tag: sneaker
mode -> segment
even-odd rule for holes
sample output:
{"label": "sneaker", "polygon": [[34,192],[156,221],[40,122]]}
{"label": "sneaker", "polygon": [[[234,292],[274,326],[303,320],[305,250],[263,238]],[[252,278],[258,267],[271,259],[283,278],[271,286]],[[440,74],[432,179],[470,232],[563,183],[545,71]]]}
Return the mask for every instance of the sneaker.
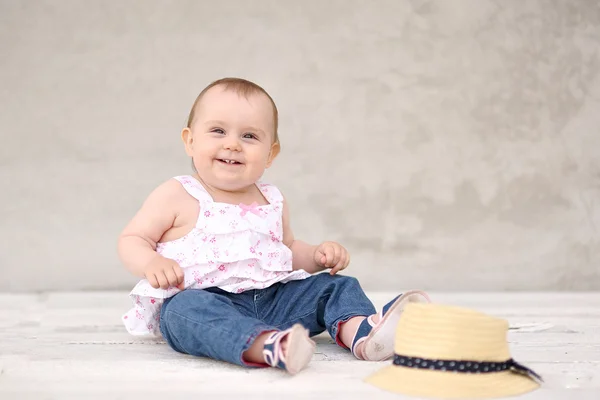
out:
{"label": "sneaker", "polygon": [[[394,341],[397,326],[406,304],[412,302],[427,303],[431,302],[429,297],[425,292],[419,291],[410,291],[398,296],[384,306],[379,313],[379,322],[373,323],[373,316],[370,316],[363,321],[357,330],[352,345],[352,352],[357,358],[369,361],[381,361],[390,359],[394,354]],[[358,350],[358,344],[363,344],[359,352]]]}
{"label": "sneaker", "polygon": [[[311,360],[315,350],[316,346],[315,342],[309,337],[309,331],[299,324],[295,324],[290,328],[284,331],[273,332],[265,341],[264,346],[263,355],[267,364],[273,367],[282,369],[293,375],[301,371]],[[281,342],[286,339],[286,350],[285,355],[282,349]]]}

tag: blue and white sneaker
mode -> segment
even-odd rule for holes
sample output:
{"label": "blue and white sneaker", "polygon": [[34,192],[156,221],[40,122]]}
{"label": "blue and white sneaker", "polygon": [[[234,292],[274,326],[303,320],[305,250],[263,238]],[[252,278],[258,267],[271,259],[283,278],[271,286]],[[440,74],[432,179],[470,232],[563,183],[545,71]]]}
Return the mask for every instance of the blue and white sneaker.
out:
{"label": "blue and white sneaker", "polygon": [[[316,346],[315,342],[309,337],[309,331],[299,324],[295,324],[290,328],[284,331],[273,332],[267,339],[264,344],[263,355],[266,363],[271,366],[282,369],[293,375],[301,371],[311,360],[315,350]],[[281,344],[285,338],[286,344],[286,350],[284,355]]]}
{"label": "blue and white sneaker", "polygon": [[[353,339],[352,348],[352,353],[359,359],[370,361],[381,361],[390,359],[394,354],[394,343],[397,326],[406,304],[414,302],[423,303],[430,303],[431,301],[428,295],[424,291],[407,291],[386,304],[379,313],[379,321],[374,323],[371,315],[363,321],[357,330]],[[362,348],[357,348],[362,342]]]}

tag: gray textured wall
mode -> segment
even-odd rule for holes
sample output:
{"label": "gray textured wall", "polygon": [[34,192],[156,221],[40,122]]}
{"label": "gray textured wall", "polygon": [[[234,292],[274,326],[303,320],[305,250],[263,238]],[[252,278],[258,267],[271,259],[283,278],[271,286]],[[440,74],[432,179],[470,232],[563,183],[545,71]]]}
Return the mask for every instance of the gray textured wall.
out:
{"label": "gray textured wall", "polygon": [[253,79],[271,92],[280,107],[283,153],[267,177],[282,188],[291,204],[296,235],[310,241],[338,239],[352,251],[353,261],[348,273],[361,278],[368,289],[418,287],[448,290],[535,289],[600,289],[600,5],[599,1],[466,1],[221,1],[34,1],[0,0],[0,269],[0,290],[128,288],[136,281],[118,263],[115,246],[118,233],[152,188],[170,176],[190,172],[179,134],[195,96],[208,82],[227,75]]}

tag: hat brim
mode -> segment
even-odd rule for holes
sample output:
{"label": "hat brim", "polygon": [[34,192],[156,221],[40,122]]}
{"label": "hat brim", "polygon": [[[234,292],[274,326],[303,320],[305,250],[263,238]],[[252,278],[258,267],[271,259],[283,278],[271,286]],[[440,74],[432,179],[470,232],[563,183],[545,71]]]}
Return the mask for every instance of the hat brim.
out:
{"label": "hat brim", "polygon": [[540,386],[536,381],[524,375],[508,371],[485,374],[463,374],[444,371],[435,371],[397,366],[392,365],[383,368],[365,379],[367,383],[388,391],[416,397],[443,398],[480,399],[513,396],[529,392],[536,389]]}

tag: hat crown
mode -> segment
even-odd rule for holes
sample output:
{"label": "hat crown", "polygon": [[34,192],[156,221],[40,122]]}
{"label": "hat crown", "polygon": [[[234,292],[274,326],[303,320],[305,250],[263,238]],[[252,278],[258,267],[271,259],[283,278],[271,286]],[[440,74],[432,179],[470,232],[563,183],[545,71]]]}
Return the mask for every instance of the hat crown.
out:
{"label": "hat crown", "polygon": [[505,361],[511,357],[507,340],[508,322],[476,311],[459,307],[435,304],[410,303],[406,307],[401,318],[396,331],[395,350],[396,354],[411,357],[440,360]]}

